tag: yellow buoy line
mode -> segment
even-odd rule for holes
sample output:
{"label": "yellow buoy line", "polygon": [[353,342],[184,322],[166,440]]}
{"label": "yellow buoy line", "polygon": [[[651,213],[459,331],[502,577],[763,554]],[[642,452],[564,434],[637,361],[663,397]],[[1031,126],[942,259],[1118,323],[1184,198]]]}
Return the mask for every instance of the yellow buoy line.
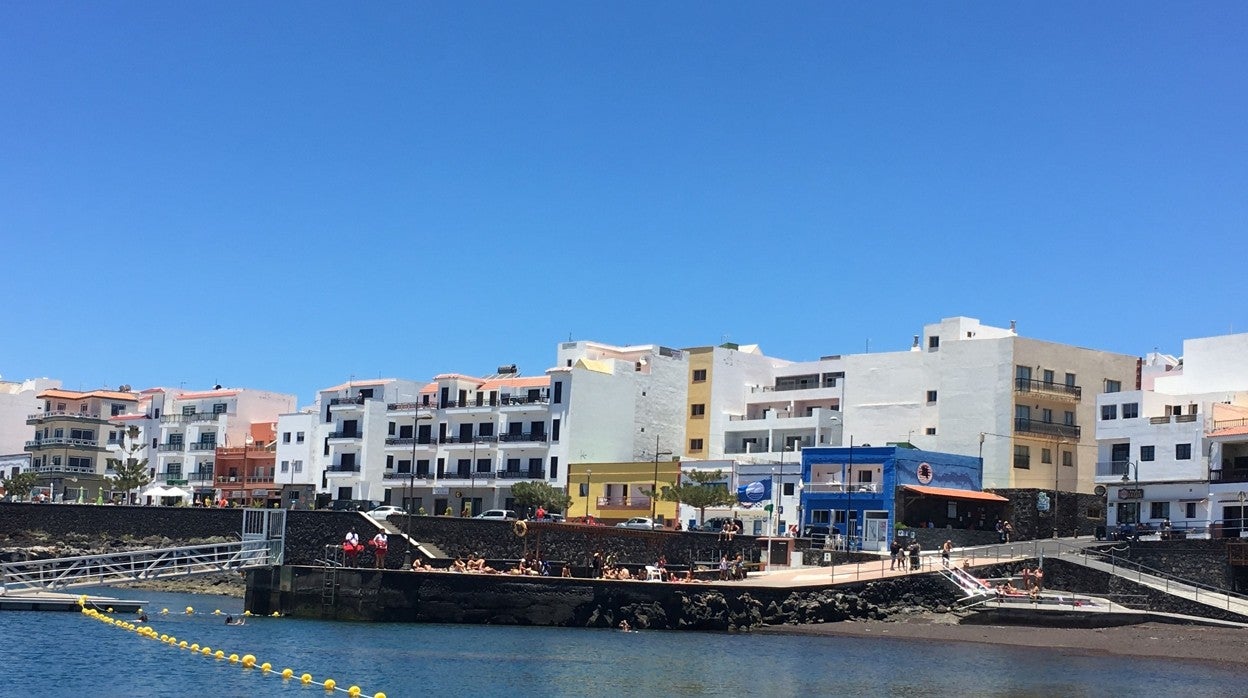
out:
{"label": "yellow buoy line", "polygon": [[[111,607],[102,612],[95,608],[87,608],[88,598],[84,595],[79,597],[78,602],[81,614],[96,620],[134,633],[145,638],[155,640],[180,650],[187,650],[192,654],[237,665],[246,670],[259,670],[263,676],[278,675],[284,681],[298,679],[302,685],[320,685],[328,692],[342,692],[354,698],[360,698],[362,691],[356,684],[343,688],[331,677],[319,682],[309,673],[303,673],[296,676],[294,670],[286,668],[276,672],[269,662],[258,663],[257,658],[251,654],[239,655],[235,653],[228,654],[222,649],[213,650],[210,646],[191,643],[166,634],[161,634],[149,625],[139,624],[113,618],[107,614],[113,611]],[[372,698],[386,698],[385,692],[376,692]],[[185,615],[194,615],[194,609],[188,606],[185,610]],[[162,609],[161,614],[168,615],[168,609]],[[215,611],[213,615],[220,615],[220,611]],[[252,616],[246,611],[243,615]]]}

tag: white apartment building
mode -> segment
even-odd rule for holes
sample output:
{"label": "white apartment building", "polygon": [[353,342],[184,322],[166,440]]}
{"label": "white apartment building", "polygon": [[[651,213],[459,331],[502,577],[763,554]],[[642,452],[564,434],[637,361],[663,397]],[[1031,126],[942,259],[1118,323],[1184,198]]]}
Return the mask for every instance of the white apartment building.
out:
{"label": "white apartment building", "polygon": [[293,503],[300,509],[314,506],[314,494],[317,490],[321,480],[320,474],[315,467],[318,462],[317,451],[327,430],[322,429],[322,424],[318,418],[319,411],[313,408],[302,411],[278,415],[274,485],[283,492],[283,506],[288,507]]}
{"label": "white apartment building", "polygon": [[1104,488],[1108,502],[1107,523],[1112,528],[1122,524],[1144,523],[1155,526],[1168,519],[1175,529],[1190,529],[1194,535],[1235,536],[1247,528],[1243,491],[1248,488],[1248,334],[1185,340],[1182,361],[1160,354],[1150,354],[1141,370],[1141,390],[1098,396],[1098,462],[1095,480]]}
{"label": "white apartment building", "polygon": [[216,496],[214,474],[217,447],[242,447],[250,444],[252,423],[275,422],[280,414],[292,412],[295,406],[295,396],[258,390],[217,386],[211,390],[195,392],[154,389],[143,393],[151,396],[151,419],[159,421],[159,436],[156,440],[153,479],[153,485],[169,485],[186,488],[197,498]]}
{"label": "white apartment building", "polygon": [[44,401],[37,396],[44,391],[61,388],[61,380],[44,378],[19,381],[8,381],[0,380],[0,454],[21,454],[25,444],[29,439],[28,417],[42,409]]}
{"label": "white apartment building", "polygon": [[[546,372],[551,382],[551,420],[561,425],[560,438],[552,440],[550,456],[557,463],[627,462],[653,459],[656,453],[665,461],[680,456],[685,439],[685,412],[687,408],[689,357],[687,352],[658,345],[615,346],[591,341],[562,342],[558,347],[556,365]],[[562,473],[556,480],[561,486],[567,481]]]}
{"label": "white apartment building", "polygon": [[764,357],[754,346],[701,348],[691,351],[686,456],[714,459],[730,457],[747,462],[780,462],[780,450],[818,446],[910,444],[928,450],[983,457],[985,488],[1037,488],[1092,492],[1096,446],[1094,430],[1083,428],[1095,421],[1095,394],[1136,386],[1138,358],[1020,337],[1015,330],[988,326],[973,318],[955,317],[925,326],[907,351],[828,356],[817,361],[797,363]]}
{"label": "white apartment building", "polygon": [[[373,380],[354,380],[319,391],[315,406],[316,424],[307,434],[316,441],[313,445],[313,477],[317,479],[321,500],[385,500],[384,481],[388,453],[386,442],[389,430],[389,406],[395,404],[410,404],[418,399],[423,384],[408,380],[386,378]],[[283,442],[287,428],[279,422]]]}

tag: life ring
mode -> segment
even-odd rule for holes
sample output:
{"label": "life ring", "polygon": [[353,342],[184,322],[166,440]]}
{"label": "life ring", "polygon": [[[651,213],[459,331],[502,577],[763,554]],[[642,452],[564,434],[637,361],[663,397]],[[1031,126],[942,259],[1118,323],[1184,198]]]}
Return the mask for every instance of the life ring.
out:
{"label": "life ring", "polygon": [[526,521],[518,520],[513,523],[513,533],[519,537],[524,537],[527,533],[527,526]]}

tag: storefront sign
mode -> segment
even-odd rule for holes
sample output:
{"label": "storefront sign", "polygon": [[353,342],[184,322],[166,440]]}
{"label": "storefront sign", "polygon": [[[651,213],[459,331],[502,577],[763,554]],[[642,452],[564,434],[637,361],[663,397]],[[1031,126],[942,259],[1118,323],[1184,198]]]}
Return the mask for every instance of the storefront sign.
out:
{"label": "storefront sign", "polygon": [[1144,490],[1141,488],[1136,489],[1132,488],[1120,488],[1118,491],[1118,499],[1122,500],[1143,499],[1144,495]]}

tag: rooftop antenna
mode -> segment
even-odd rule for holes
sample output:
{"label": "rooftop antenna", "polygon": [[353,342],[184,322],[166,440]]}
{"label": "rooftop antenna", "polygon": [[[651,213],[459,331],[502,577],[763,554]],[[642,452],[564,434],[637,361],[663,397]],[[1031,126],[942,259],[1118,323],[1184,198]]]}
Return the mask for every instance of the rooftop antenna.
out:
{"label": "rooftop antenna", "polygon": [[870,351],[870,340],[868,337],[865,341],[865,353],[869,353]]}

